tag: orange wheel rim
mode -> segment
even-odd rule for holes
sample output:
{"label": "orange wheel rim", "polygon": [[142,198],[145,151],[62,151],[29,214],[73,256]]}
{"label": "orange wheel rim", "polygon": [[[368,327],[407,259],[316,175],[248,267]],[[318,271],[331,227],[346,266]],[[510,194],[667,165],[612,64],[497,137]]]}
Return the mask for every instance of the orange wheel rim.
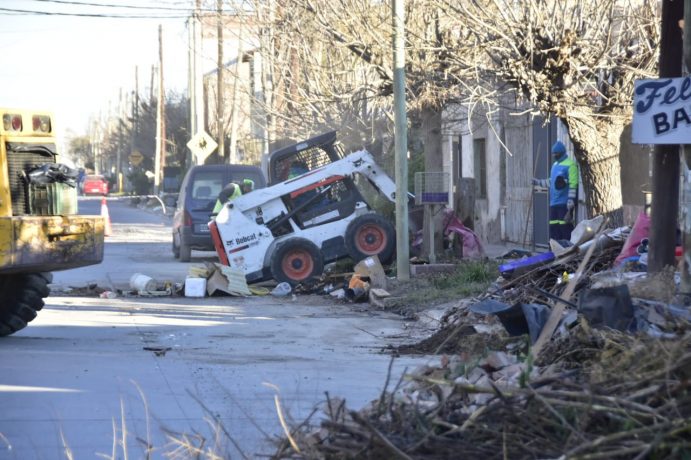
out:
{"label": "orange wheel rim", "polygon": [[282,269],[286,276],[292,280],[301,281],[310,276],[314,268],[314,261],[309,252],[303,249],[296,249],[289,252],[283,257],[282,264]]}
{"label": "orange wheel rim", "polygon": [[355,236],[355,244],[358,251],[366,255],[375,255],[384,250],[388,242],[388,237],[385,231],[380,225],[372,224],[366,224],[359,228]]}

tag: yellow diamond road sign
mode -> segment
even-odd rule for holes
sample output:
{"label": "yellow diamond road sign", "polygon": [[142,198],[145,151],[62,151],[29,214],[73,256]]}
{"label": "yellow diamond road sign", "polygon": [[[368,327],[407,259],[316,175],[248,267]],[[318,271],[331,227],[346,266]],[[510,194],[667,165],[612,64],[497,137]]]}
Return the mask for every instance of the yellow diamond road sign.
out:
{"label": "yellow diamond road sign", "polygon": [[217,144],[205,131],[200,131],[194,135],[187,144],[188,147],[195,157],[197,164],[202,164],[205,159],[217,148]]}
{"label": "yellow diamond road sign", "polygon": [[129,160],[132,165],[137,166],[142,162],[144,157],[143,156],[139,151],[135,150],[129,155]]}

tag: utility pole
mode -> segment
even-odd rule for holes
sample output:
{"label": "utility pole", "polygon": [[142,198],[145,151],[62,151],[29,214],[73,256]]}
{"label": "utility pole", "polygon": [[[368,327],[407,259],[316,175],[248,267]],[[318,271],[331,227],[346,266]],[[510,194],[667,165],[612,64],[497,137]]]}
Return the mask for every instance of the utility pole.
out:
{"label": "utility pole", "polygon": [[[691,181],[691,145],[687,144],[683,146],[683,172],[681,212],[681,222],[683,241],[683,253],[680,286],[679,293],[687,296],[691,295]],[[691,78],[691,0],[684,0],[683,55],[683,73],[687,78]]]}
{"label": "utility pole", "polygon": [[[204,122],[203,78],[201,60],[202,51],[201,49],[202,39],[201,4],[201,0],[196,0],[194,13],[190,21],[189,70],[189,78],[188,87],[190,103],[190,137],[195,135],[205,129]],[[191,154],[188,158],[192,160],[185,163],[189,165],[196,159]]]}
{"label": "utility pole", "polygon": [[154,92],[155,72],[155,65],[152,65],[150,74],[149,99],[150,104],[153,104],[154,98]]}
{"label": "utility pole", "polygon": [[[272,113],[273,109],[273,80],[272,82],[274,49],[273,42],[273,32],[272,27],[264,27],[263,34],[265,46],[262,48],[261,59],[261,81],[265,115],[264,130],[264,138],[262,152],[261,167],[263,171],[268,171],[268,158],[271,142],[271,138],[275,132],[275,118]],[[273,0],[268,0],[266,3],[268,10],[266,16],[268,18],[267,24],[273,24],[275,6]]]}
{"label": "utility pole", "polygon": [[123,121],[122,117],[124,113],[123,107],[124,103],[123,98],[123,90],[120,86],[119,93],[118,116],[117,118],[118,122],[118,137],[117,142],[116,161],[115,176],[116,184],[118,192],[122,193],[121,182],[121,170],[122,160],[123,138],[123,133],[122,129]]}
{"label": "utility pole", "polygon": [[135,66],[135,76],[134,87],[131,110],[132,124],[131,128],[130,145],[130,154],[136,149],[136,137],[138,133],[138,108],[139,104],[138,83],[138,66]]}
{"label": "utility pole", "polygon": [[161,181],[161,177],[162,169],[165,165],[166,140],[165,137],[165,120],[164,97],[163,61],[162,26],[160,24],[158,29],[159,35],[159,76],[157,114],[157,129],[156,144],[154,180],[154,194],[158,194]]}
{"label": "utility pole", "polygon": [[130,156],[136,149],[136,139],[138,132],[138,108],[139,104],[138,83],[138,66],[135,66],[135,76],[133,96],[132,98],[131,115],[132,119],[130,135],[130,147],[129,145]]}
{"label": "utility pole", "polygon": [[405,33],[404,0],[393,0],[393,27],[394,97],[395,147],[395,172],[396,192],[395,203],[396,219],[397,277],[399,281],[406,281],[410,279],[408,222],[408,199],[407,128],[405,89]]}
{"label": "utility pole", "polygon": [[238,97],[240,78],[241,62],[243,50],[243,42],[242,44],[243,35],[242,18],[239,24],[238,41],[233,88],[232,102],[231,107],[231,127],[229,153],[230,159],[230,163],[234,164],[238,163],[237,152],[238,111],[237,105],[238,103]]}
{"label": "utility pole", "polygon": [[101,159],[100,158],[101,154],[100,150],[101,142],[101,135],[100,131],[101,121],[101,114],[99,113],[98,119],[92,120],[92,137],[91,144],[93,148],[94,160],[94,174],[99,175],[101,171],[100,164]]}
{"label": "utility pole", "polygon": [[[659,144],[654,147],[653,164],[651,221],[650,246],[648,265],[648,273],[655,273],[660,272],[667,266],[675,264],[675,257],[677,218],[679,207],[679,176],[680,172],[679,145],[665,145]],[[681,76],[682,53],[682,41],[681,30],[678,25],[684,16],[684,2],[677,0],[663,0],[662,7],[661,40],[660,44],[659,73],[660,78],[672,78]]]}
{"label": "utility pole", "polygon": [[217,11],[218,15],[217,26],[217,118],[218,140],[218,152],[220,157],[224,163],[228,162],[225,152],[224,141],[224,112],[223,108],[224,90],[223,63],[223,27],[222,4],[222,0],[217,0]]}

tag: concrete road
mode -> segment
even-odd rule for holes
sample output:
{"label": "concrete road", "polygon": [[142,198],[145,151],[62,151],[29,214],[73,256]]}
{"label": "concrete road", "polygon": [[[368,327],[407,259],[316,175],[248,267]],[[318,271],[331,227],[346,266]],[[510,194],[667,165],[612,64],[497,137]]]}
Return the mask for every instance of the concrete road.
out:
{"label": "concrete road", "polygon": [[[180,297],[103,299],[95,297],[51,296],[35,321],[17,334],[0,340],[0,459],[185,458],[210,458],[211,451],[223,458],[255,458],[274,452],[270,440],[281,433],[276,400],[289,420],[302,421],[327,394],[345,398],[350,408],[360,408],[382,392],[390,360],[378,350],[406,333],[401,318],[382,312],[361,311],[314,296],[280,299],[270,297],[185,299]],[[115,233],[106,243],[106,258],[101,265],[56,274],[56,283],[82,285],[89,281],[127,283],[130,273],[139,271],[170,279],[184,275],[189,265],[174,260],[170,251],[170,232],[165,218],[109,201]],[[404,368],[424,364],[425,358],[395,360],[391,380],[396,383]],[[118,222],[121,211],[134,222]]]}
{"label": "concrete road", "polygon": [[[108,198],[107,207],[111,222],[112,234],[106,238],[104,262],[99,265],[54,273],[54,283],[58,286],[71,286],[80,287],[90,283],[95,283],[104,288],[129,289],[129,280],[134,273],[140,272],[160,281],[184,282],[190,265],[199,265],[206,261],[218,261],[215,252],[193,251],[191,262],[183,263],[173,257],[172,248],[171,217],[131,206],[129,199]],[[79,213],[84,214],[101,214],[101,197],[86,197],[79,200]]]}

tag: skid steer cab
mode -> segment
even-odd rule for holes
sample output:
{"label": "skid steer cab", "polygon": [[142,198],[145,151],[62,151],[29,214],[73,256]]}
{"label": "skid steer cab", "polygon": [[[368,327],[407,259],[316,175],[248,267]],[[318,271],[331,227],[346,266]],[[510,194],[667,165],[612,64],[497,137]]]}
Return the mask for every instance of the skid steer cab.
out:
{"label": "skid steer cab", "polygon": [[53,280],[50,272],[100,263],[103,259],[104,239],[104,222],[102,217],[77,215],[76,170],[58,162],[53,117],[48,112],[0,108],[1,121],[0,128],[0,336],[12,334],[27,326],[44,306],[43,298],[49,294],[49,283]]}
{"label": "skid steer cab", "polygon": [[392,223],[369,207],[356,186],[354,179],[358,175],[367,180],[389,201],[395,201],[395,183],[375,162],[369,152],[362,150],[310,170],[297,155],[287,180],[242,196],[226,204],[215,219],[209,225],[216,250],[222,263],[243,270],[249,283],[273,278],[294,285],[319,277],[323,273],[324,264],[349,256],[356,262],[376,254],[383,263],[389,263],[394,256],[395,235]]}

